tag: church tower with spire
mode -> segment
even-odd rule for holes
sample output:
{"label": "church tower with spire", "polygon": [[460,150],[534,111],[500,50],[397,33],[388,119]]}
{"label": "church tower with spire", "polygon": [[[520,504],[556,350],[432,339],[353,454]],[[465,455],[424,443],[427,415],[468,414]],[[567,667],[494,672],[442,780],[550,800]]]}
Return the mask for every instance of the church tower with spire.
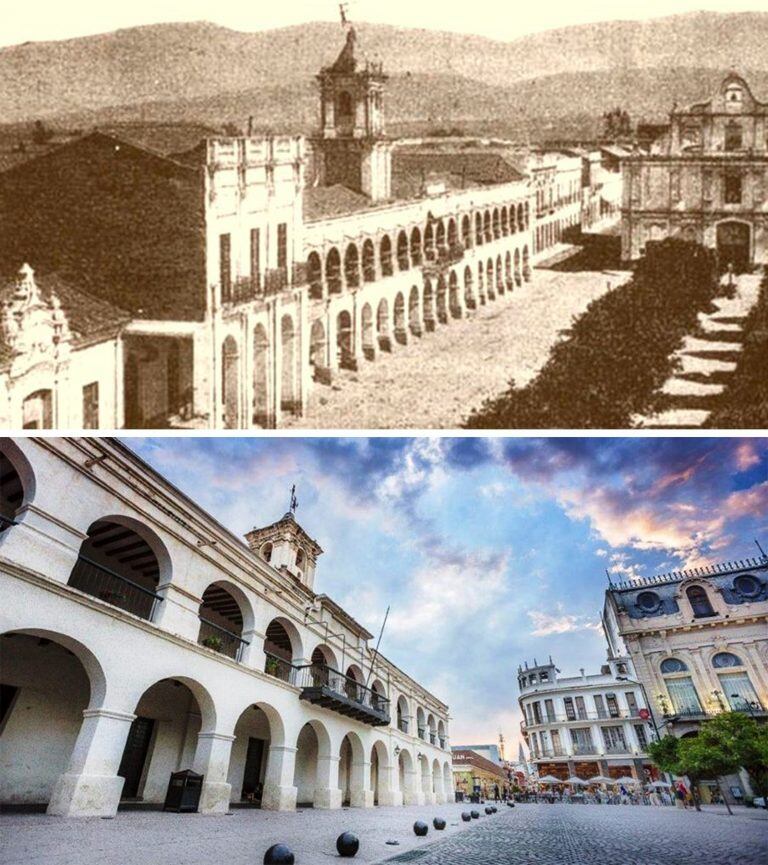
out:
{"label": "church tower with spire", "polygon": [[386,138],[384,129],[383,94],[387,76],[383,73],[382,64],[358,59],[358,41],[355,29],[350,26],[347,30],[345,45],[333,64],[322,69],[317,77],[320,87],[321,111],[321,129],[313,143],[319,155],[320,182],[326,186],[339,184],[366,195],[373,201],[389,199],[391,192],[391,144]]}

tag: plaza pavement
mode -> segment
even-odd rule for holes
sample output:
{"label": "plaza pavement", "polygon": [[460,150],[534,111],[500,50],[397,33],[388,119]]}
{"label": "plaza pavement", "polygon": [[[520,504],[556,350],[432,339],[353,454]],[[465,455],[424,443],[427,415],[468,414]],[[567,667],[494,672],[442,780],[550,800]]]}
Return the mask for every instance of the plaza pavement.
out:
{"label": "plaza pavement", "polygon": [[304,417],[284,420],[286,428],[442,429],[459,427],[488,398],[495,397],[506,391],[512,378],[517,388],[527,385],[545,364],[555,343],[592,301],[626,281],[632,275],[627,271],[601,270],[570,272],[545,269],[540,265],[534,269],[532,281],[474,310],[466,318],[439,325],[436,330],[419,338],[411,337],[408,346],[395,345],[392,353],[380,352],[374,362],[363,361],[358,372],[339,371],[331,386],[315,385]]}
{"label": "plaza pavement", "polygon": [[[722,809],[709,808],[703,814],[670,807],[519,804],[514,810],[499,804],[499,814],[482,817],[465,825],[459,815],[471,805],[447,805],[280,813],[238,808],[226,817],[123,810],[114,819],[66,819],[30,814],[11,814],[0,817],[0,861],[5,865],[128,865],[262,865],[264,851],[273,843],[286,842],[296,854],[296,865],[320,865],[336,858],[335,839],[343,830],[355,831],[362,841],[355,863],[417,862],[421,865],[635,865],[754,865],[764,862],[768,839],[768,813],[740,807],[732,818]],[[417,838],[411,829],[415,819],[424,819],[431,826],[427,838]],[[434,815],[445,816],[447,829],[437,833],[430,824]],[[389,839],[400,841],[399,846],[386,846]]]}

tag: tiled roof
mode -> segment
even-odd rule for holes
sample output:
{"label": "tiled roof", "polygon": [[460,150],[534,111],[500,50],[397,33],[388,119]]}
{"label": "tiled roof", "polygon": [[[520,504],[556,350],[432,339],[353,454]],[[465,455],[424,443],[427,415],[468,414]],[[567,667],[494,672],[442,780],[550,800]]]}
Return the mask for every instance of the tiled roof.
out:
{"label": "tiled roof", "polygon": [[[35,281],[44,299],[49,300],[52,292],[57,295],[67,319],[73,336],[72,347],[77,348],[108,339],[116,335],[120,328],[131,320],[130,314],[108,302],[73,286],[54,273],[44,274],[35,272]],[[4,269],[0,273],[0,307],[14,295],[18,275],[17,271]],[[0,366],[5,366],[14,355],[6,343],[0,328]]]}
{"label": "tiled roof", "polygon": [[304,218],[308,220],[320,219],[359,211],[372,206],[369,198],[340,184],[330,186],[305,188],[303,195]]}
{"label": "tiled roof", "polygon": [[463,764],[468,764],[480,769],[482,769],[497,776],[501,779],[505,779],[505,773],[501,767],[474,751],[466,749],[460,749],[456,750],[452,750],[452,758],[455,766],[459,766]]}
{"label": "tiled roof", "polygon": [[201,124],[185,123],[122,123],[124,124],[101,125],[97,127],[98,131],[139,147],[165,156],[169,156],[187,153],[197,147],[205,138],[220,135],[216,129]]}
{"label": "tiled roof", "polygon": [[507,183],[522,180],[524,175],[505,154],[492,151],[475,151],[413,150],[401,149],[394,152],[392,171],[394,188],[402,183],[405,187],[412,182],[411,177],[423,175],[443,179],[447,188],[461,188],[465,185],[489,185]]}

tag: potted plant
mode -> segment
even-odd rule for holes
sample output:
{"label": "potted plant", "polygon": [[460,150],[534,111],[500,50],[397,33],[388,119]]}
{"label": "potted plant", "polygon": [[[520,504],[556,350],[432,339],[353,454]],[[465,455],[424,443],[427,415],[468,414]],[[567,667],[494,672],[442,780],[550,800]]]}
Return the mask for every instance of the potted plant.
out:
{"label": "potted plant", "polygon": [[222,638],[217,635],[209,635],[202,640],[202,645],[217,652],[221,650],[222,646]]}

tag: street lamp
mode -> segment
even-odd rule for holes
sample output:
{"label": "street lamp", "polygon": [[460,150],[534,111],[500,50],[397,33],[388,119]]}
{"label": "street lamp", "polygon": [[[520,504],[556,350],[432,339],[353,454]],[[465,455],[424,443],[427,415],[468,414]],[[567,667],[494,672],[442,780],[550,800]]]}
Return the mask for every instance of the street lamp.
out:
{"label": "street lamp", "polygon": [[738,694],[731,694],[731,697],[735,699],[740,699],[747,708],[747,710],[752,718],[755,718],[754,710],[758,708],[759,704],[755,701],[751,700],[746,700],[742,695]]}

